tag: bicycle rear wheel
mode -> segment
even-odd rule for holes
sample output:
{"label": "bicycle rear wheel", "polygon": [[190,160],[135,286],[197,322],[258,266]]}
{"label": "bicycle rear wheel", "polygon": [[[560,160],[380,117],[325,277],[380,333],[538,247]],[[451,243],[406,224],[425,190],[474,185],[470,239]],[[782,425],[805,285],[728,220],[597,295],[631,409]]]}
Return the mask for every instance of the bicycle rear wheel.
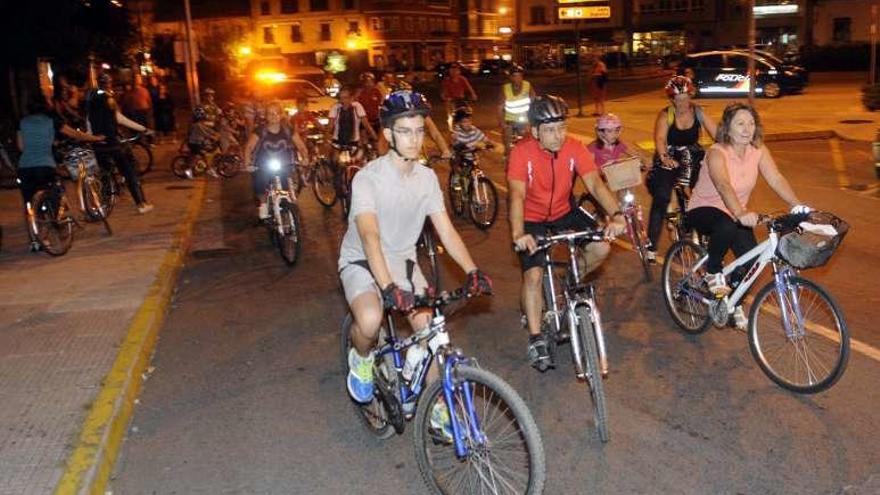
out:
{"label": "bicycle rear wheel", "polygon": [[335,174],[333,165],[328,159],[321,159],[315,166],[312,187],[313,192],[318,202],[326,208],[330,208],[336,204],[337,200],[337,188],[335,182]]}
{"label": "bicycle rear wheel", "polygon": [[427,387],[418,404],[413,430],[417,463],[423,479],[433,494],[542,494],[545,478],[545,460],[542,442],[537,426],[525,403],[513,389],[499,377],[483,369],[460,364],[453,371],[452,411],[461,427],[461,436],[467,453],[460,459],[456,454],[449,426],[443,429],[444,418],[451,417],[442,390],[443,380],[437,380]]}
{"label": "bicycle rear wheel", "polygon": [[[391,421],[387,406],[382,400],[382,394],[375,392],[373,401],[368,404],[360,404],[352,401],[353,408],[358,418],[369,432],[380,439],[388,439],[396,433]],[[341,361],[343,376],[347,376],[349,371],[348,356],[352,346],[351,335],[352,316],[349,312],[344,319],[341,328]],[[390,367],[388,362],[384,360],[381,362],[377,361],[374,367],[374,373],[382,373],[388,376],[393,376],[393,362]],[[344,385],[346,395],[348,395],[347,386]],[[384,332],[384,327],[380,331],[381,336]]]}
{"label": "bicycle rear wheel", "polygon": [[585,306],[578,306],[575,310],[578,335],[582,349],[581,356],[585,378],[590,392],[594,409],[596,427],[602,442],[608,442],[610,434],[608,424],[606,400],[604,390],[604,385],[599,363],[597,344],[592,322],[589,312]]}
{"label": "bicycle rear wheel", "polygon": [[477,228],[484,230],[489,228],[494,224],[498,211],[498,203],[497,192],[494,184],[486,177],[478,177],[470,189],[468,201],[468,209],[469,217]]}
{"label": "bicycle rear wheel", "polygon": [[127,150],[130,158],[139,176],[142,176],[150,171],[153,165],[153,156],[150,147],[146,144],[138,141],[131,143]]}
{"label": "bicycle rear wheel", "polygon": [[93,177],[89,176],[81,180],[80,193],[83,198],[83,203],[85,206],[85,215],[87,220],[92,222],[101,221],[108,235],[112,235],[112,230],[107,219],[106,208],[102,201],[99,182]]}
{"label": "bicycle rear wheel", "polygon": [[771,281],[759,291],[750,312],[748,333],[751,353],[764,373],[778,385],[793,392],[810,394],[823,391],[834,385],[843,374],[847,366],[850,349],[850,340],[847,327],[842,312],[837,304],[823,288],[811,281],[798,277],[791,277],[781,293]]}
{"label": "bicycle rear wheel", "polygon": [[448,176],[447,193],[448,194],[452,211],[456,216],[461,216],[464,212],[464,200],[462,188],[463,186],[460,174],[450,171]]}
{"label": "bicycle rear wheel", "polygon": [[701,247],[688,241],[679,241],[672,245],[667,253],[662,273],[662,282],[664,302],[674,322],[685,332],[696,334],[704,332],[708,327],[711,318],[708,306],[701,301],[703,296],[700,290],[705,269],[701,268],[693,273],[693,269],[699,260],[706,255],[706,251]]}
{"label": "bicycle rear wheel", "polygon": [[282,258],[288,266],[292,266],[296,264],[301,254],[302,242],[302,227],[298,207],[294,204],[289,204],[281,207],[279,222],[281,228],[281,232],[276,231],[278,238],[278,244],[279,252]]}
{"label": "bicycle rear wheel", "polygon": [[53,256],[60,256],[67,253],[73,243],[73,221],[62,206],[60,198],[45,190],[36,192],[32,201],[36,226],[36,235],[38,241],[46,252]]}
{"label": "bicycle rear wheel", "polygon": [[627,214],[625,218],[628,225],[629,232],[633,246],[640,259],[643,268],[645,281],[649,283],[652,279],[651,267],[647,257],[648,246],[647,245],[647,240],[644,236],[644,231],[642,223],[634,211],[632,214]]}

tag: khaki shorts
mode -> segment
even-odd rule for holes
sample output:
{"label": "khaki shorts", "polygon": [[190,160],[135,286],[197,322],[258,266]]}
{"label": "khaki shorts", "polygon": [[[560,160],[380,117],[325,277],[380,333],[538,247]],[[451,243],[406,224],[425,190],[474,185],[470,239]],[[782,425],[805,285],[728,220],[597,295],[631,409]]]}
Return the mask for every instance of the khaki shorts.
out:
{"label": "khaki shorts", "polygon": [[[340,278],[347,302],[350,306],[352,301],[362,294],[372,291],[381,299],[381,292],[369,270],[360,264],[349,263],[340,272]],[[407,277],[407,260],[401,260],[387,259],[388,266],[395,284],[402,289],[409,290],[416,294],[424,294],[428,284],[417,264],[413,263],[411,282]]]}

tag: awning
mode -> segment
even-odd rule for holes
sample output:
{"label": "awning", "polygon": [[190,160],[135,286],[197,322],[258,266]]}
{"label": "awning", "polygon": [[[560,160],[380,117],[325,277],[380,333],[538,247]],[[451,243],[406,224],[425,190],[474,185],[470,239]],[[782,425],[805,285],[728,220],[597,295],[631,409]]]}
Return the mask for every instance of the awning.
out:
{"label": "awning", "polygon": [[[572,25],[572,28],[560,30],[522,33],[515,33],[513,36],[514,41],[519,44],[550,43],[572,43],[574,38],[574,29]],[[590,29],[588,25],[582,25],[579,30],[580,37],[584,41],[613,42],[613,38],[614,28],[609,28]]]}

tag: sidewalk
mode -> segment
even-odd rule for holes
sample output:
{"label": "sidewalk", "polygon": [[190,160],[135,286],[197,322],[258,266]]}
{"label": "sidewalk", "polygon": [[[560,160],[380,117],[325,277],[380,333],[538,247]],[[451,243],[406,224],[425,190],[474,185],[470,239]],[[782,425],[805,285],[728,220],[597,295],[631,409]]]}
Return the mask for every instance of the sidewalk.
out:
{"label": "sidewalk", "polygon": [[[811,77],[811,82],[802,95],[786,95],[777,99],[756,98],[756,104],[762,120],[766,141],[812,138],[826,138],[836,137],[868,142],[873,141],[880,124],[880,113],[866,111],[860,102],[861,90],[865,77],[863,73],[813,73]],[[606,110],[618,114],[624,122],[623,138],[627,141],[636,143],[642,148],[653,150],[653,128],[657,113],[669,103],[659,86],[656,91],[623,98],[606,102]],[[746,99],[720,98],[700,98],[695,100],[717,122],[721,117],[725,106],[734,101],[747,101]],[[569,129],[589,142],[595,139],[595,117],[570,119]],[[588,100],[583,107],[585,116],[592,108],[592,102]],[[574,108],[571,114],[576,115],[578,109]],[[856,123],[841,123],[849,120]]]}
{"label": "sidewalk", "polygon": [[[0,403],[0,494],[76,493],[108,473],[127,418],[147,362],[182,260],[191,224],[203,198],[204,183],[174,181],[166,167],[175,147],[166,144],[156,149],[154,171],[146,176],[145,193],[156,209],[147,215],[138,215],[127,193],[109,218],[115,234],[109,238],[99,225],[83,223],[83,229],[75,231],[75,243],[66,255],[55,259],[43,253],[27,253],[26,235],[21,217],[21,200],[18,190],[0,190],[0,221],[5,231],[0,259]],[[63,476],[66,484],[58,488]]]}

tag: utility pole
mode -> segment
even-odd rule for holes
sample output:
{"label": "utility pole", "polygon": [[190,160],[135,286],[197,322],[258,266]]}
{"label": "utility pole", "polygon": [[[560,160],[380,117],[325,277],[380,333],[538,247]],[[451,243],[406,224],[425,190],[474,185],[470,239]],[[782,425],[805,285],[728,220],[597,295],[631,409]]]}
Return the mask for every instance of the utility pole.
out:
{"label": "utility pole", "polygon": [[185,9],[185,56],[187,79],[187,84],[190,100],[193,108],[200,104],[200,99],[198,77],[196,66],[197,54],[193,40],[192,22],[190,4],[190,0],[183,0]]}
{"label": "utility pole", "polygon": [[576,58],[577,88],[578,111],[577,116],[579,117],[583,117],[582,87],[581,61],[580,50],[580,44],[579,21],[577,18],[574,23],[574,46]]}
{"label": "utility pole", "polygon": [[876,80],[877,58],[877,32],[878,10],[878,5],[875,4],[871,6],[870,43],[870,67],[869,82],[871,86],[876,85],[877,79]]}
{"label": "utility pole", "polygon": [[749,25],[748,42],[749,52],[748,67],[749,89],[749,105],[755,107],[755,96],[757,83],[756,78],[755,55],[756,22],[754,12],[755,0],[747,0],[748,18]]}

